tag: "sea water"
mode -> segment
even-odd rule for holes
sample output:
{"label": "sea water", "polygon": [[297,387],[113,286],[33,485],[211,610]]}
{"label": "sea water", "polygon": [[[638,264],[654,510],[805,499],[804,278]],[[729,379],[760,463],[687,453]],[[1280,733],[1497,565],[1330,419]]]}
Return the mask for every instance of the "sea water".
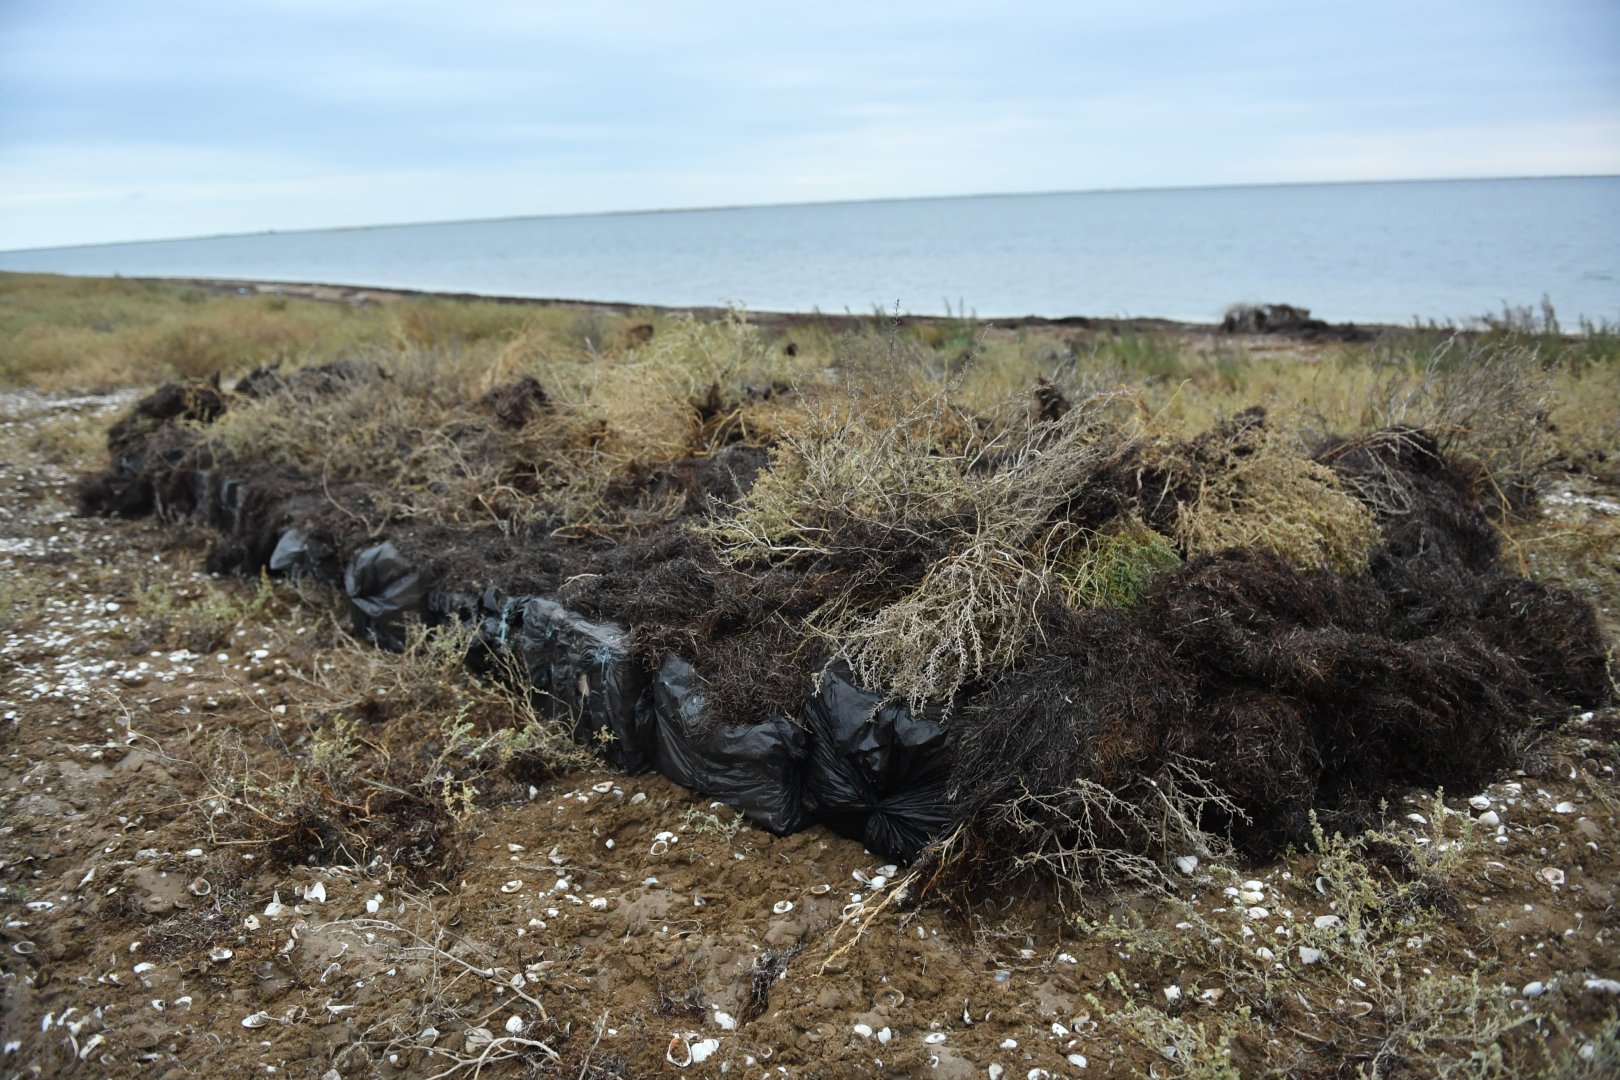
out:
{"label": "sea water", "polygon": [[1620,177],[1298,185],[964,197],[529,218],[261,234],[0,253],[0,269],[153,277],[217,277],[683,306],[737,305],[759,311],[965,311],[984,316],[1153,316],[1194,321],[1214,320],[1233,302],[1286,302],[1332,321],[1464,320],[1549,298],[1567,326],[1578,318],[1620,321]]}

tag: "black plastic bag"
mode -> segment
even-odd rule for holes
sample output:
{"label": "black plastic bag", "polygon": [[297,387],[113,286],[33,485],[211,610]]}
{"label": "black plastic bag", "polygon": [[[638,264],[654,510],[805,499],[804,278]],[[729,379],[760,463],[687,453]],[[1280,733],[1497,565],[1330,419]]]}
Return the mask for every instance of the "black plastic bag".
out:
{"label": "black plastic bag", "polygon": [[335,585],[342,580],[335,552],[329,544],[297,527],[291,527],[282,532],[266,563],[270,573],[292,577],[310,576],[322,584]]}
{"label": "black plastic bag", "polygon": [[469,643],[465,664],[475,674],[507,673],[511,666],[522,661],[521,650],[522,611],[530,596],[508,597],[499,589],[491,587],[478,598],[470,615],[458,615],[476,623],[478,631]]}
{"label": "black plastic bag", "polygon": [[811,754],[806,770],[806,793],[818,819],[838,833],[861,841],[873,852],[902,863],[911,862],[952,820],[948,794],[953,736],[934,710],[917,717],[904,704],[885,703],[882,695],[856,688],[846,666],[839,664],[823,673],[819,690],[805,705],[802,718],[811,735]]}
{"label": "black plastic bag", "polygon": [[426,590],[420,577],[391,543],[386,542],[357,552],[344,576],[345,589],[349,597],[352,621],[357,634],[383,648],[398,652],[405,648],[409,619],[423,615]]}
{"label": "black plastic bag", "polygon": [[670,655],[657,672],[644,706],[654,712],[654,768],[678,784],[732,806],[753,824],[782,836],[806,827],[810,821],[803,805],[803,772],[809,741],[806,733],[788,718],[778,715],[753,725],[720,725],[705,729],[702,721],[705,699],[700,680],[687,662]]}
{"label": "black plastic bag", "polygon": [[644,772],[652,766],[651,712],[638,709],[638,702],[648,684],[646,673],[633,658],[624,630],[610,624],[592,623],[546,598],[531,598],[522,604],[521,650],[524,665],[541,707],[554,719],[571,720],[575,741],[595,747],[607,760],[629,773]]}

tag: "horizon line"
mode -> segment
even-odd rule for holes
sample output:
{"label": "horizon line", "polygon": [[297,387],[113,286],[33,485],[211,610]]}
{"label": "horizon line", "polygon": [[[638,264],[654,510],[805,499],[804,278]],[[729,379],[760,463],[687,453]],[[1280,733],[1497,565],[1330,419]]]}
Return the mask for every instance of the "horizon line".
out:
{"label": "horizon line", "polygon": [[0,249],[0,255],[21,254],[149,244],[160,244],[330,232],[353,232],[405,228],[422,228],[537,220],[677,214],[955,200],[1206,191],[1275,188],[1490,182],[1522,182],[1540,180],[1587,180],[1620,178],[1620,174],[1585,173],[1536,175],[1439,177],[1383,179],[1242,182],[1236,183],[1036,190],[812,200],[505,215],[483,218],[462,218],[260,230]]}

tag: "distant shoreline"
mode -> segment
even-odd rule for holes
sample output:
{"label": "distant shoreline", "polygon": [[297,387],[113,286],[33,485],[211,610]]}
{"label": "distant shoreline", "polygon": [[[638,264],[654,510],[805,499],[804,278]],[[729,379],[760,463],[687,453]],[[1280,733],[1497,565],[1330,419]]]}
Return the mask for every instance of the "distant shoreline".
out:
{"label": "distant shoreline", "polygon": [[[702,318],[720,317],[730,310],[724,307],[664,305],[623,301],[596,301],[558,297],[532,297],[313,282],[292,282],[250,279],[193,277],[130,277],[123,280],[193,286],[221,295],[281,296],[330,303],[364,305],[423,299],[574,308],[628,314],[643,311],[651,313],[689,313]],[[1153,317],[1105,317],[1074,315],[1050,317],[1031,315],[999,317],[971,315],[975,321],[1004,328],[1033,327],[1061,327],[1118,332],[1168,332],[1205,335],[1225,333],[1220,323],[1205,323]],[[841,329],[875,319],[893,319],[903,326],[954,321],[953,316],[873,313],[794,312],[746,309],[750,320],[779,329],[815,323]],[[1327,337],[1375,335],[1410,327],[1385,323],[1331,324]]]}

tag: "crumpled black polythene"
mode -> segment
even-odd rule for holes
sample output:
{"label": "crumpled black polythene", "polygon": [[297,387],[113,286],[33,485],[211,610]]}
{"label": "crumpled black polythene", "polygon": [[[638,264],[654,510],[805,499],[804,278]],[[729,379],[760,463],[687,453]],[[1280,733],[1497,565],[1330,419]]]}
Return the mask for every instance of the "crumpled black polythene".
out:
{"label": "crumpled black polythene", "polygon": [[934,709],[918,717],[904,704],[884,701],[883,695],[857,688],[846,665],[836,664],[822,674],[819,690],[805,705],[801,718],[813,737],[806,773],[806,795],[818,819],[840,834],[862,841],[869,850],[898,862],[910,862],[951,823],[948,792],[953,737]]}

